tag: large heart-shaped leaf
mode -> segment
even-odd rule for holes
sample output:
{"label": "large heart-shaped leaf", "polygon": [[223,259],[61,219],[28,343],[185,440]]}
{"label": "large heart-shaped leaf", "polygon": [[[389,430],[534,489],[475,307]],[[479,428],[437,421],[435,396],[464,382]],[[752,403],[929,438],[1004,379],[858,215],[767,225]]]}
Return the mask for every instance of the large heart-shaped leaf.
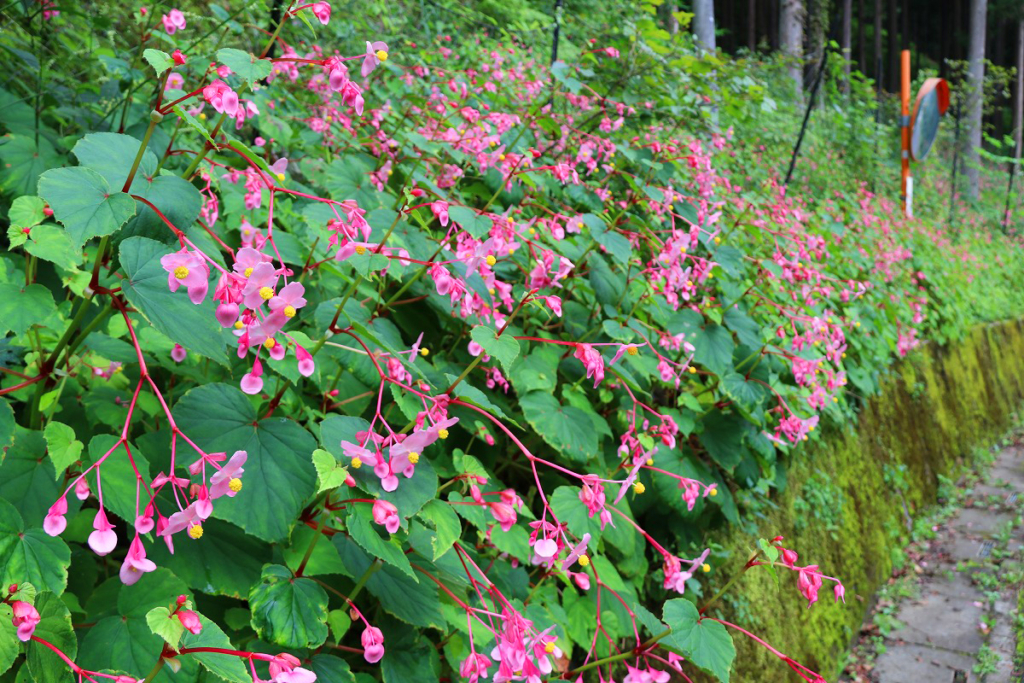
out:
{"label": "large heart-shaped leaf", "polygon": [[529,423],[558,453],[578,462],[585,462],[598,453],[598,435],[588,414],[576,406],[560,405],[557,399],[549,393],[541,391],[534,391],[520,398],[520,404]]}
{"label": "large heart-shaped leaf", "polygon": [[174,408],[175,418],[180,428],[201,447],[210,452],[232,452],[243,449],[248,454],[241,492],[233,498],[225,497],[217,500],[214,507],[214,515],[238,525],[248,533],[269,542],[275,542],[286,538],[306,499],[314,493],[316,475],[310,459],[316,444],[312,436],[294,421],[283,417],[274,417],[260,420],[248,398],[237,388],[224,384],[209,384],[189,391]]}
{"label": "large heart-shaped leaf", "polygon": [[260,59],[250,53],[231,48],[225,48],[217,51],[217,59],[228,67],[252,88],[257,81],[269,75],[272,67],[270,60]]}
{"label": "large heart-shaped leaf", "polygon": [[328,597],[323,588],[311,579],[293,577],[291,571],[281,565],[267,565],[263,570],[260,583],[253,587],[249,595],[249,605],[252,612],[252,626],[263,640],[290,648],[318,647],[324,643],[328,635],[327,620]]}
{"label": "large heart-shaped leaf", "polygon": [[732,639],[723,624],[701,617],[694,603],[682,598],[666,601],[663,611],[664,622],[672,629],[672,633],[665,639],[666,643],[682,652],[693,664],[712,674],[723,683],[728,683],[732,664],[736,653]]}
{"label": "large heart-shaped leaf", "polygon": [[489,327],[481,325],[473,328],[471,332],[471,338],[483,348],[485,353],[500,361],[506,374],[508,374],[511,366],[519,354],[520,350],[519,342],[510,334],[504,334],[499,337],[495,330]]}
{"label": "large heart-shaped leaf", "polygon": [[47,201],[54,213],[54,217],[66,227],[75,245],[80,246],[93,237],[112,235],[136,213],[136,202],[127,194],[111,187],[105,178],[94,170],[84,167],[50,169],[39,177],[39,195]]}
{"label": "large heart-shaped leaf", "polygon": [[[35,636],[48,642],[60,650],[71,660],[75,660],[78,652],[78,641],[73,629],[69,610],[59,597],[48,591],[36,595],[34,606],[39,614],[40,620],[34,631]],[[50,683],[63,683],[75,680],[65,662],[49,649],[39,643],[34,643],[28,648],[27,661],[28,669],[34,680]]]}
{"label": "large heart-shaped leaf", "polygon": [[48,590],[59,596],[67,585],[67,571],[71,561],[71,552],[63,540],[48,535],[41,529],[35,528],[26,530],[21,515],[13,505],[0,497],[0,585],[7,587],[13,583],[29,582],[41,590]]}

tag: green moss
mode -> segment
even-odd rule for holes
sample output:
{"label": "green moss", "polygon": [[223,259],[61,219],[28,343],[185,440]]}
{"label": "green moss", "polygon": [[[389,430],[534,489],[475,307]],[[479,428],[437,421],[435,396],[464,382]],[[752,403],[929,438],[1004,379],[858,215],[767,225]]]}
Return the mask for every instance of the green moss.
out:
{"label": "green moss", "polygon": [[[820,602],[808,610],[792,575],[782,575],[779,590],[766,572],[750,571],[736,590],[744,596],[742,613],[763,625],[757,633],[782,652],[834,680],[839,672],[844,654],[862,622],[876,589],[891,575],[893,559],[908,540],[912,516],[936,500],[939,475],[952,476],[969,463],[973,449],[991,444],[1013,424],[1017,407],[1024,403],[1024,321],[975,327],[964,340],[944,347],[926,346],[896,366],[879,393],[866,402],[855,425],[825,427],[820,440],[794,455],[789,472],[789,486],[776,502],[778,507],[758,524],[761,537],[786,536],[785,545],[799,552],[802,563],[819,564],[824,572],[844,580],[847,605],[833,605],[831,593],[822,592]],[[737,654],[733,680],[753,683],[789,681],[788,668],[770,653],[740,635],[736,637]],[[805,486],[813,486],[823,472],[843,494],[844,511],[828,529],[811,519],[798,524],[796,508],[806,510],[806,504],[796,505]],[[737,557],[745,557],[756,540],[737,531],[719,541]]]}

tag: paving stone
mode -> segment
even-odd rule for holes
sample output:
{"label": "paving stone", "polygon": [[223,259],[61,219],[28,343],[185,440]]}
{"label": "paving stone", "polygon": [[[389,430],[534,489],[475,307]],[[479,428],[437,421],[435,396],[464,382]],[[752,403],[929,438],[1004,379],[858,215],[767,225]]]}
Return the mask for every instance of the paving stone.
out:
{"label": "paving stone", "polygon": [[885,652],[877,658],[874,672],[881,683],[952,683],[957,670],[966,672],[966,683],[978,683],[979,679],[972,671],[975,661],[973,656],[924,646],[907,644],[898,646],[888,646]]}
{"label": "paving stone", "polygon": [[949,527],[955,531],[975,536],[988,537],[993,535],[1002,529],[1006,523],[1012,520],[1011,514],[992,511],[985,509],[969,508],[961,511],[954,520],[950,522]]}
{"label": "paving stone", "polygon": [[984,596],[971,585],[963,574],[955,574],[951,582],[939,577],[923,586],[920,598],[904,603],[895,617],[906,626],[892,634],[892,637],[915,645],[928,645],[974,655],[984,642],[983,636],[978,627],[984,612],[983,607],[978,605]]}

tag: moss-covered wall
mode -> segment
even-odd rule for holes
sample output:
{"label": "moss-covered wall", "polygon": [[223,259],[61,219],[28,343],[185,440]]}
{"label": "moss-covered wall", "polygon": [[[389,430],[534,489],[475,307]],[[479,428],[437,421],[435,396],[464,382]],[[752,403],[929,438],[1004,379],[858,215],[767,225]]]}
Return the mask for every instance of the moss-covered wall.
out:
{"label": "moss-covered wall", "polygon": [[[931,345],[918,350],[895,367],[880,393],[867,402],[855,424],[827,429],[819,442],[795,454],[788,474],[789,486],[759,526],[762,537],[786,536],[786,545],[800,553],[801,563],[819,564],[824,572],[844,579],[847,604],[835,606],[828,585],[821,593],[819,603],[808,609],[792,574],[782,576],[780,593],[766,571],[751,570],[735,592],[743,597],[729,609],[741,623],[754,623],[756,632],[783,652],[836,681],[844,653],[861,624],[873,594],[892,572],[892,553],[906,542],[908,516],[935,502],[939,475],[953,475],[978,446],[988,447],[1010,427],[1024,398],[1024,320],[976,327],[965,340],[942,347]],[[778,659],[737,633],[737,656],[732,680],[747,683],[775,683],[799,679]],[[829,509],[798,522],[799,499],[814,499],[813,486],[843,499],[841,516]],[[751,536],[737,532],[722,542],[741,564],[752,546]],[[904,465],[902,484],[897,470]]]}

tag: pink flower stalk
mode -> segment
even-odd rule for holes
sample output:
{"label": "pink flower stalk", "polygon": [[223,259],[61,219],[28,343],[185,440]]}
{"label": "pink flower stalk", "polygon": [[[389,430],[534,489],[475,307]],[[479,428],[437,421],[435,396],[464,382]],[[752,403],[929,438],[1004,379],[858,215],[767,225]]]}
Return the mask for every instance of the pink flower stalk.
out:
{"label": "pink flower stalk", "polygon": [[88,544],[97,555],[104,556],[110,553],[116,546],[117,542],[117,538],[116,534],[113,530],[113,526],[108,520],[103,508],[101,506],[95,515],[93,524],[94,530],[88,538]]}
{"label": "pink flower stalk", "polygon": [[151,572],[156,569],[156,564],[147,558],[144,547],[139,536],[137,532],[129,547],[129,549],[119,573],[120,578],[125,585],[132,585],[139,581],[143,573]]}
{"label": "pink flower stalk", "polygon": [[384,638],[382,633],[378,627],[367,626],[361,634],[361,642],[364,649],[364,657],[367,662],[372,664],[380,661],[384,654],[384,648],[383,644]]}
{"label": "pink flower stalk", "polygon": [[370,42],[366,40],[366,52],[363,59],[361,67],[361,74],[364,79],[371,74],[376,67],[388,58],[388,48],[387,44],[381,41]]}
{"label": "pink flower stalk", "polygon": [[186,28],[186,20],[184,15],[179,9],[173,9],[169,12],[162,16],[161,20],[163,24],[165,32],[169,35],[173,35],[178,30]]}
{"label": "pink flower stalk", "polygon": [[188,291],[188,295],[193,304],[201,304],[205,298],[209,285],[209,267],[201,257],[184,248],[179,251],[162,257],[160,263],[168,274],[168,285],[171,292],[176,292],[180,286],[184,285]]}
{"label": "pink flower stalk", "polygon": [[312,12],[322,25],[327,25],[331,16],[331,5],[327,2],[317,2],[312,5],[311,10]]}
{"label": "pink flower stalk", "polygon": [[13,617],[12,622],[17,631],[17,636],[21,641],[26,642],[30,640],[34,632],[36,626],[40,621],[40,615],[33,605],[23,601],[15,601],[11,604],[13,611]]}
{"label": "pink flower stalk", "polygon": [[179,609],[177,612],[177,617],[184,628],[194,635],[198,635],[202,630],[202,625],[198,615],[194,611]]}
{"label": "pink flower stalk", "polygon": [[585,365],[587,379],[594,377],[594,389],[604,380],[604,361],[600,351],[588,344],[576,344],[576,349],[574,356]]}
{"label": "pink flower stalk", "polygon": [[67,523],[65,516],[68,510],[67,499],[62,495],[58,500],[53,503],[44,519],[43,526],[45,532],[51,536],[58,536],[66,529]]}
{"label": "pink flower stalk", "polygon": [[394,533],[399,529],[401,521],[396,507],[389,502],[378,498],[373,504],[372,510],[372,514],[375,524],[383,525],[390,534]]}
{"label": "pink flower stalk", "polygon": [[239,99],[237,93],[230,88],[227,84],[218,79],[202,89],[202,93],[204,100],[210,104],[218,113],[222,113],[232,117],[236,116],[239,106]]}

